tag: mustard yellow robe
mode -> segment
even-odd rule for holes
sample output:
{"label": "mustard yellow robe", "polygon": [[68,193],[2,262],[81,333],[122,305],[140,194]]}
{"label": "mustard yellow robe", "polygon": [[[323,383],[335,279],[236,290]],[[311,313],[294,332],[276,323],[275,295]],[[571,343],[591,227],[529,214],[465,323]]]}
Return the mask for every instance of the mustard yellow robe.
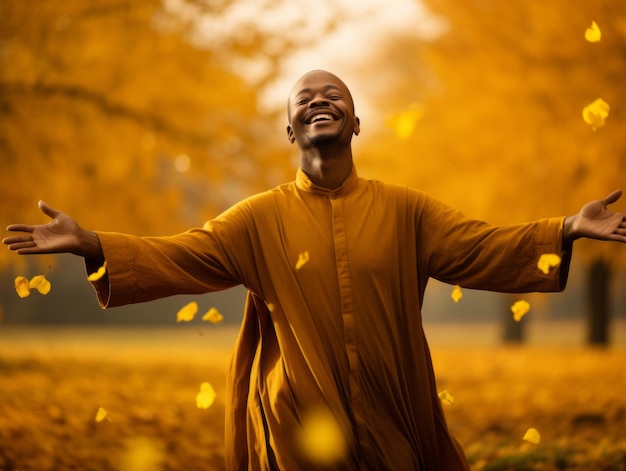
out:
{"label": "mustard yellow robe", "polygon": [[[204,228],[169,237],[138,237],[114,233],[98,233],[108,265],[108,280],[95,285],[102,306],[106,307],[142,302],[175,294],[208,292],[242,284],[249,290],[244,317],[227,378],[229,390],[226,405],[226,461],[228,470],[295,469],[456,471],[469,469],[463,452],[448,431],[438,396],[428,347],[422,327],[421,304],[429,277],[470,288],[511,292],[563,290],[567,276],[570,250],[562,247],[562,217],[508,227],[496,227],[469,218],[417,190],[359,178],[354,170],[340,188],[331,191],[313,184],[300,169],[294,181],[245,200],[205,224]],[[345,432],[349,450],[329,467],[308,460],[297,443],[299,426],[308,411],[325,406]],[[541,253],[564,253],[564,264],[546,275],[535,266]]]}

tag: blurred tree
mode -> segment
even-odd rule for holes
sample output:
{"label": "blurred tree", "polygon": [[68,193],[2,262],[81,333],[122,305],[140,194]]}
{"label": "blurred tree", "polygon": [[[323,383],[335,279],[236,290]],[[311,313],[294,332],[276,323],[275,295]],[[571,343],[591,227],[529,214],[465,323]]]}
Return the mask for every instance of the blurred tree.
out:
{"label": "blurred tree", "polygon": [[[259,85],[234,72],[233,61],[256,54],[271,58],[265,51],[269,42],[275,49],[277,38],[256,35],[252,26],[246,39],[234,37],[227,43],[200,46],[192,41],[192,23],[158,0],[39,1],[35,6],[29,2],[1,0],[0,25],[0,223],[43,220],[35,205],[39,198],[74,215],[83,225],[96,229],[127,231],[141,234],[172,233],[200,223],[233,202],[293,175],[287,146],[278,141],[272,117],[257,108]],[[203,5],[202,15],[219,16],[233,1],[203,2],[187,2],[187,6]],[[0,268],[19,258],[0,251]],[[267,80],[276,72],[268,66],[263,77]],[[283,51],[292,46],[287,39],[279,43]]]}
{"label": "blurred tree", "polygon": [[[626,5],[610,0],[572,4],[564,0],[545,3],[517,0],[508,2],[433,0],[424,0],[424,4],[447,22],[447,31],[428,43],[411,38],[392,38],[383,54],[396,73],[379,98],[381,115],[399,115],[417,104],[422,112],[414,115],[413,131],[400,133],[394,125],[368,142],[363,165],[386,178],[418,186],[473,215],[498,223],[511,223],[559,214],[574,214],[587,200],[596,199],[623,185],[626,166],[626,136],[623,132],[626,116],[626,88],[622,85],[626,67]],[[624,266],[626,255],[624,246],[596,243],[577,243],[576,254],[588,268],[602,264],[607,273]],[[582,120],[582,109],[599,97],[609,103],[611,110],[605,126],[594,130]],[[602,32],[601,42],[589,43],[583,35],[594,20]],[[606,293],[610,277],[606,275],[602,291]],[[604,322],[602,315],[590,314],[595,321]],[[381,154],[386,156],[382,166],[378,162]],[[598,279],[589,271],[590,281]],[[393,129],[397,139],[391,140]]]}

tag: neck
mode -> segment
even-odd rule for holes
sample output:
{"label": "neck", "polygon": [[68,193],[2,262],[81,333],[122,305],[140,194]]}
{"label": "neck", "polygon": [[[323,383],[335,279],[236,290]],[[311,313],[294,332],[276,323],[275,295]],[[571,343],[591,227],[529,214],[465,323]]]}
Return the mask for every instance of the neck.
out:
{"label": "neck", "polygon": [[302,153],[300,159],[300,166],[314,184],[329,189],[336,189],[343,183],[352,171],[353,163],[351,152],[332,156],[326,155],[318,149],[311,149]]}

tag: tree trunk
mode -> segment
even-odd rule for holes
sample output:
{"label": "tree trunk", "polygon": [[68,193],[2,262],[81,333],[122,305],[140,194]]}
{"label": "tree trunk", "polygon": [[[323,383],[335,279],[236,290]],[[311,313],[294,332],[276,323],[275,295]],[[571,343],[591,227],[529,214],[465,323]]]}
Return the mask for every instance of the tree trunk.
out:
{"label": "tree trunk", "polygon": [[519,321],[515,321],[510,307],[519,299],[519,295],[507,294],[503,296],[504,307],[503,305],[503,315],[502,320],[503,334],[502,341],[505,343],[513,343],[518,344],[523,342],[525,330],[524,329],[524,317]]}
{"label": "tree trunk", "polygon": [[608,334],[609,332],[609,300],[610,268],[607,262],[601,259],[597,259],[592,261],[588,269],[587,292],[587,343],[591,345],[600,346],[607,346],[609,342]]}

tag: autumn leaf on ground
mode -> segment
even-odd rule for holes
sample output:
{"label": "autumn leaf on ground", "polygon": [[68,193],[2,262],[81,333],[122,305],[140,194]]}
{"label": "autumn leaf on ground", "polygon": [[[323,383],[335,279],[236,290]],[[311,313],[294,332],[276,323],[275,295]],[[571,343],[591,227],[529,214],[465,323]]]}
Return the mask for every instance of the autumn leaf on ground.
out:
{"label": "autumn leaf on ground", "polygon": [[523,437],[522,436],[523,440],[527,441],[534,444],[539,444],[541,440],[541,437],[538,431],[534,428],[529,428],[525,433]]}
{"label": "autumn leaf on ground", "polygon": [[203,315],[202,320],[210,322],[214,324],[220,323],[224,318],[223,315],[216,309],[217,308],[211,307],[207,313]]}
{"label": "autumn leaf on ground", "polygon": [[386,126],[393,130],[396,135],[399,139],[407,139],[413,134],[417,123],[424,115],[424,109],[422,105],[414,103],[404,110],[390,116],[385,122]]}
{"label": "autumn leaf on ground", "polygon": [[103,265],[99,267],[97,271],[92,273],[88,275],[87,279],[91,282],[96,281],[103,277],[106,272],[106,270],[107,262],[105,261]]}
{"label": "autumn leaf on ground", "polygon": [[551,268],[558,266],[561,262],[561,258],[559,255],[551,253],[547,253],[541,255],[537,264],[537,266],[544,274],[548,274]]}
{"label": "autumn leaf on ground", "polygon": [[306,414],[303,418],[299,432],[297,437],[301,452],[310,460],[320,465],[327,466],[331,466],[343,457],[347,452],[348,448],[346,438],[340,425],[333,414],[328,409],[316,409]]}
{"label": "autumn leaf on ground", "polygon": [[589,42],[593,43],[598,42],[601,40],[601,31],[595,21],[592,21],[591,26],[586,29],[585,34],[585,39]]}
{"label": "autumn leaf on ground", "polygon": [[594,131],[598,128],[605,125],[605,121],[609,114],[610,108],[607,102],[600,98],[598,98],[593,102],[585,107],[582,113],[584,121],[588,124],[591,125]]}
{"label": "autumn leaf on ground", "polygon": [[23,276],[17,276],[14,281],[15,288],[17,293],[20,298],[24,298],[30,296],[30,284],[27,278]]}
{"label": "autumn leaf on ground", "polygon": [[530,305],[527,301],[523,300],[519,300],[514,303],[511,307],[511,311],[513,312],[513,316],[515,321],[519,322],[530,309]]}
{"label": "autumn leaf on ground", "polygon": [[198,408],[207,409],[212,405],[216,397],[216,393],[214,389],[211,384],[207,382],[203,382],[200,387],[200,390],[196,396],[196,403]]}
{"label": "autumn leaf on ground", "polygon": [[110,416],[109,418],[108,413],[103,407],[99,407],[96,414],[95,419],[96,422],[100,422],[104,420],[105,419],[111,421]]}
{"label": "autumn leaf on ground", "polygon": [[198,304],[194,301],[192,301],[179,310],[177,314],[177,322],[188,322],[194,319],[198,309]]}
{"label": "autumn leaf on ground", "polygon": [[440,392],[439,391],[438,396],[442,402],[448,405],[453,405],[454,403],[454,397],[448,390],[444,390]]}
{"label": "autumn leaf on ground", "polygon": [[298,270],[309,261],[309,252],[305,250],[304,252],[299,254],[298,261],[297,261],[295,266],[296,270]]}
{"label": "autumn leaf on ground", "polygon": [[462,291],[459,285],[455,285],[451,294],[451,298],[453,299],[455,303],[458,303],[461,298],[462,300],[463,295]]}

